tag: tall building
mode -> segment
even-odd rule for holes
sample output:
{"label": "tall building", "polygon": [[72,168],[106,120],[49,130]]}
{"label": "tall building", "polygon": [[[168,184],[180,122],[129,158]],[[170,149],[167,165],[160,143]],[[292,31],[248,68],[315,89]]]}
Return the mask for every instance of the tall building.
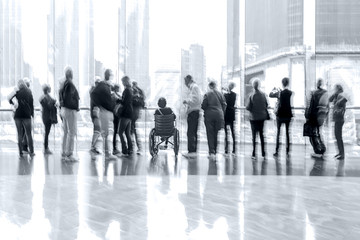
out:
{"label": "tall building", "polygon": [[203,45],[202,46],[198,44],[194,44],[190,45],[189,50],[182,49],[181,56],[181,74],[182,80],[186,75],[190,74],[194,79],[199,86],[202,91],[205,91],[207,86],[206,73],[206,62]]}
{"label": "tall building", "polygon": [[[125,74],[129,76],[132,79],[137,81],[139,86],[144,89],[146,95],[150,95],[149,88],[145,86],[150,86],[149,65],[149,0],[130,1],[122,0],[119,12],[119,66],[120,72],[123,68]],[[121,16],[125,14],[126,17]]]}
{"label": "tall building", "polygon": [[17,80],[23,77],[23,71],[24,65],[22,41],[22,24],[21,7],[19,3],[20,2],[8,0],[5,0],[0,3],[0,73],[0,106],[6,106],[7,102],[7,95],[11,89],[15,86]]}
{"label": "tall building", "polygon": [[240,45],[239,39],[240,37],[240,17],[239,15],[240,11],[239,7],[240,3],[239,0],[228,0],[227,3],[227,70],[231,72],[235,71],[236,69],[240,68],[240,55],[239,51]]}

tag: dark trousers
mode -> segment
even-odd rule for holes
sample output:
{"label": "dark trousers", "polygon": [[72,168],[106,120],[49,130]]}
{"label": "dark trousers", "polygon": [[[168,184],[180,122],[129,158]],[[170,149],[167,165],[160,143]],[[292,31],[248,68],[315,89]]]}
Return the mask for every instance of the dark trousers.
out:
{"label": "dark trousers", "polygon": [[197,110],[189,113],[187,119],[188,128],[187,132],[188,144],[188,151],[189,153],[196,152],[197,150],[198,135],[197,134],[199,122],[199,110]]}
{"label": "dark trousers", "polygon": [[277,129],[276,146],[276,153],[280,152],[279,151],[280,142],[281,128],[282,124],[285,124],[286,134],[286,153],[289,153],[290,151],[290,136],[289,131],[290,123],[291,119],[285,119],[277,118]]}
{"label": "dark trousers", "polygon": [[25,134],[29,149],[32,154],[34,151],[33,141],[31,132],[32,128],[31,123],[31,119],[29,118],[15,118],[15,122],[17,130],[18,136],[18,143],[19,153],[22,154],[23,148],[23,142],[22,144],[23,134],[22,132],[24,127],[25,130]]}
{"label": "dark trousers", "polygon": [[[129,118],[121,118],[120,121],[119,132],[122,148],[122,153],[125,154],[131,154],[133,150],[132,142],[131,137],[131,119]],[[125,140],[124,135],[125,134],[126,139],[126,143]]]}
{"label": "dark trousers", "polygon": [[49,120],[48,122],[44,122],[45,131],[44,140],[44,148],[45,150],[48,149],[48,139],[52,124]]}
{"label": "dark trousers", "polygon": [[344,146],[342,135],[342,130],[344,123],[344,121],[336,121],[335,124],[334,128],[335,136],[337,143],[338,150],[341,157],[345,157]]}
{"label": "dark trousers", "polygon": [[216,119],[205,119],[206,132],[207,136],[208,146],[209,150],[209,154],[216,154],[217,152],[218,137],[218,133],[221,128],[223,124],[223,122],[218,118],[214,118]]}
{"label": "dark trousers", "polygon": [[114,151],[117,150],[117,146],[116,137],[119,131],[119,127],[120,119],[114,115],[114,122],[113,120],[114,126],[113,142],[113,149]]}
{"label": "dark trousers", "polygon": [[131,124],[131,134],[133,134],[135,138],[135,142],[137,147],[138,147],[138,150],[141,150],[141,144],[139,140],[139,137],[136,130],[136,123],[137,119],[132,119]]}
{"label": "dark trousers", "polygon": [[235,153],[236,151],[236,144],[234,128],[234,121],[230,122],[225,122],[225,153],[228,153],[229,143],[228,135],[228,131],[227,126],[231,127],[230,128],[233,144],[233,149],[232,153]]}
{"label": "dark trousers", "polygon": [[266,154],[265,149],[264,133],[263,132],[264,124],[264,120],[256,120],[254,121],[250,121],[251,124],[252,136],[253,149],[252,156],[256,156],[256,136],[258,132],[259,134],[261,143],[262,155],[264,158]]}

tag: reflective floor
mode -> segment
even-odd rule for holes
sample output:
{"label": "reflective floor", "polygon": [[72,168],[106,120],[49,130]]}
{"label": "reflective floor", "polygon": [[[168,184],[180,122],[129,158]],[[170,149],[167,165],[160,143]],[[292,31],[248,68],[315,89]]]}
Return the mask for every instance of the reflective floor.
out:
{"label": "reflective floor", "polygon": [[347,158],[343,165],[333,159],[333,152],[331,148],[324,160],[310,158],[310,148],[302,146],[294,146],[292,156],[288,160],[282,157],[277,161],[270,157],[264,162],[261,158],[254,162],[250,158],[250,145],[238,150],[245,153],[232,156],[218,155],[218,162],[207,160],[206,146],[202,143],[198,157],[190,160],[180,156],[176,159],[171,150],[161,151],[155,159],[146,154],[120,158],[116,161],[106,162],[101,155],[94,158],[84,149],[78,151],[79,162],[62,162],[58,150],[55,155],[45,156],[38,150],[33,160],[28,157],[18,158],[16,148],[3,147],[0,156],[0,219],[1,239],[360,239],[360,194],[359,187],[360,165],[354,147],[347,149]]}

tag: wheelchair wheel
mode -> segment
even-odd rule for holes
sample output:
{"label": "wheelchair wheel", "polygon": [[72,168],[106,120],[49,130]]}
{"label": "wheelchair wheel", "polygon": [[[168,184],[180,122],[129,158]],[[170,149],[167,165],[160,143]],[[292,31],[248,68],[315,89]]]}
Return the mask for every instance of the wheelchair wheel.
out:
{"label": "wheelchair wheel", "polygon": [[149,149],[151,156],[153,156],[157,154],[158,150],[156,149],[155,134],[155,128],[153,128],[150,133],[149,136]]}
{"label": "wheelchair wheel", "polygon": [[177,156],[179,151],[180,143],[180,138],[178,129],[175,129],[173,137],[174,137],[174,148],[175,156]]}

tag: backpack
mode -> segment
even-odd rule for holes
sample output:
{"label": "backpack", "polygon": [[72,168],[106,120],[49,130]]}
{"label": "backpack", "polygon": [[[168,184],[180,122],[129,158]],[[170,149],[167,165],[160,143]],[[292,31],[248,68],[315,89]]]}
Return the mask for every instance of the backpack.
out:
{"label": "backpack", "polygon": [[141,107],[141,108],[145,107],[145,98],[143,93],[141,89],[135,88],[137,89],[133,88],[133,98],[132,103],[134,107]]}
{"label": "backpack", "polygon": [[323,93],[319,100],[319,102],[317,108],[317,122],[319,126],[322,126],[327,119],[329,111],[328,102],[328,95],[326,91],[325,93]]}

